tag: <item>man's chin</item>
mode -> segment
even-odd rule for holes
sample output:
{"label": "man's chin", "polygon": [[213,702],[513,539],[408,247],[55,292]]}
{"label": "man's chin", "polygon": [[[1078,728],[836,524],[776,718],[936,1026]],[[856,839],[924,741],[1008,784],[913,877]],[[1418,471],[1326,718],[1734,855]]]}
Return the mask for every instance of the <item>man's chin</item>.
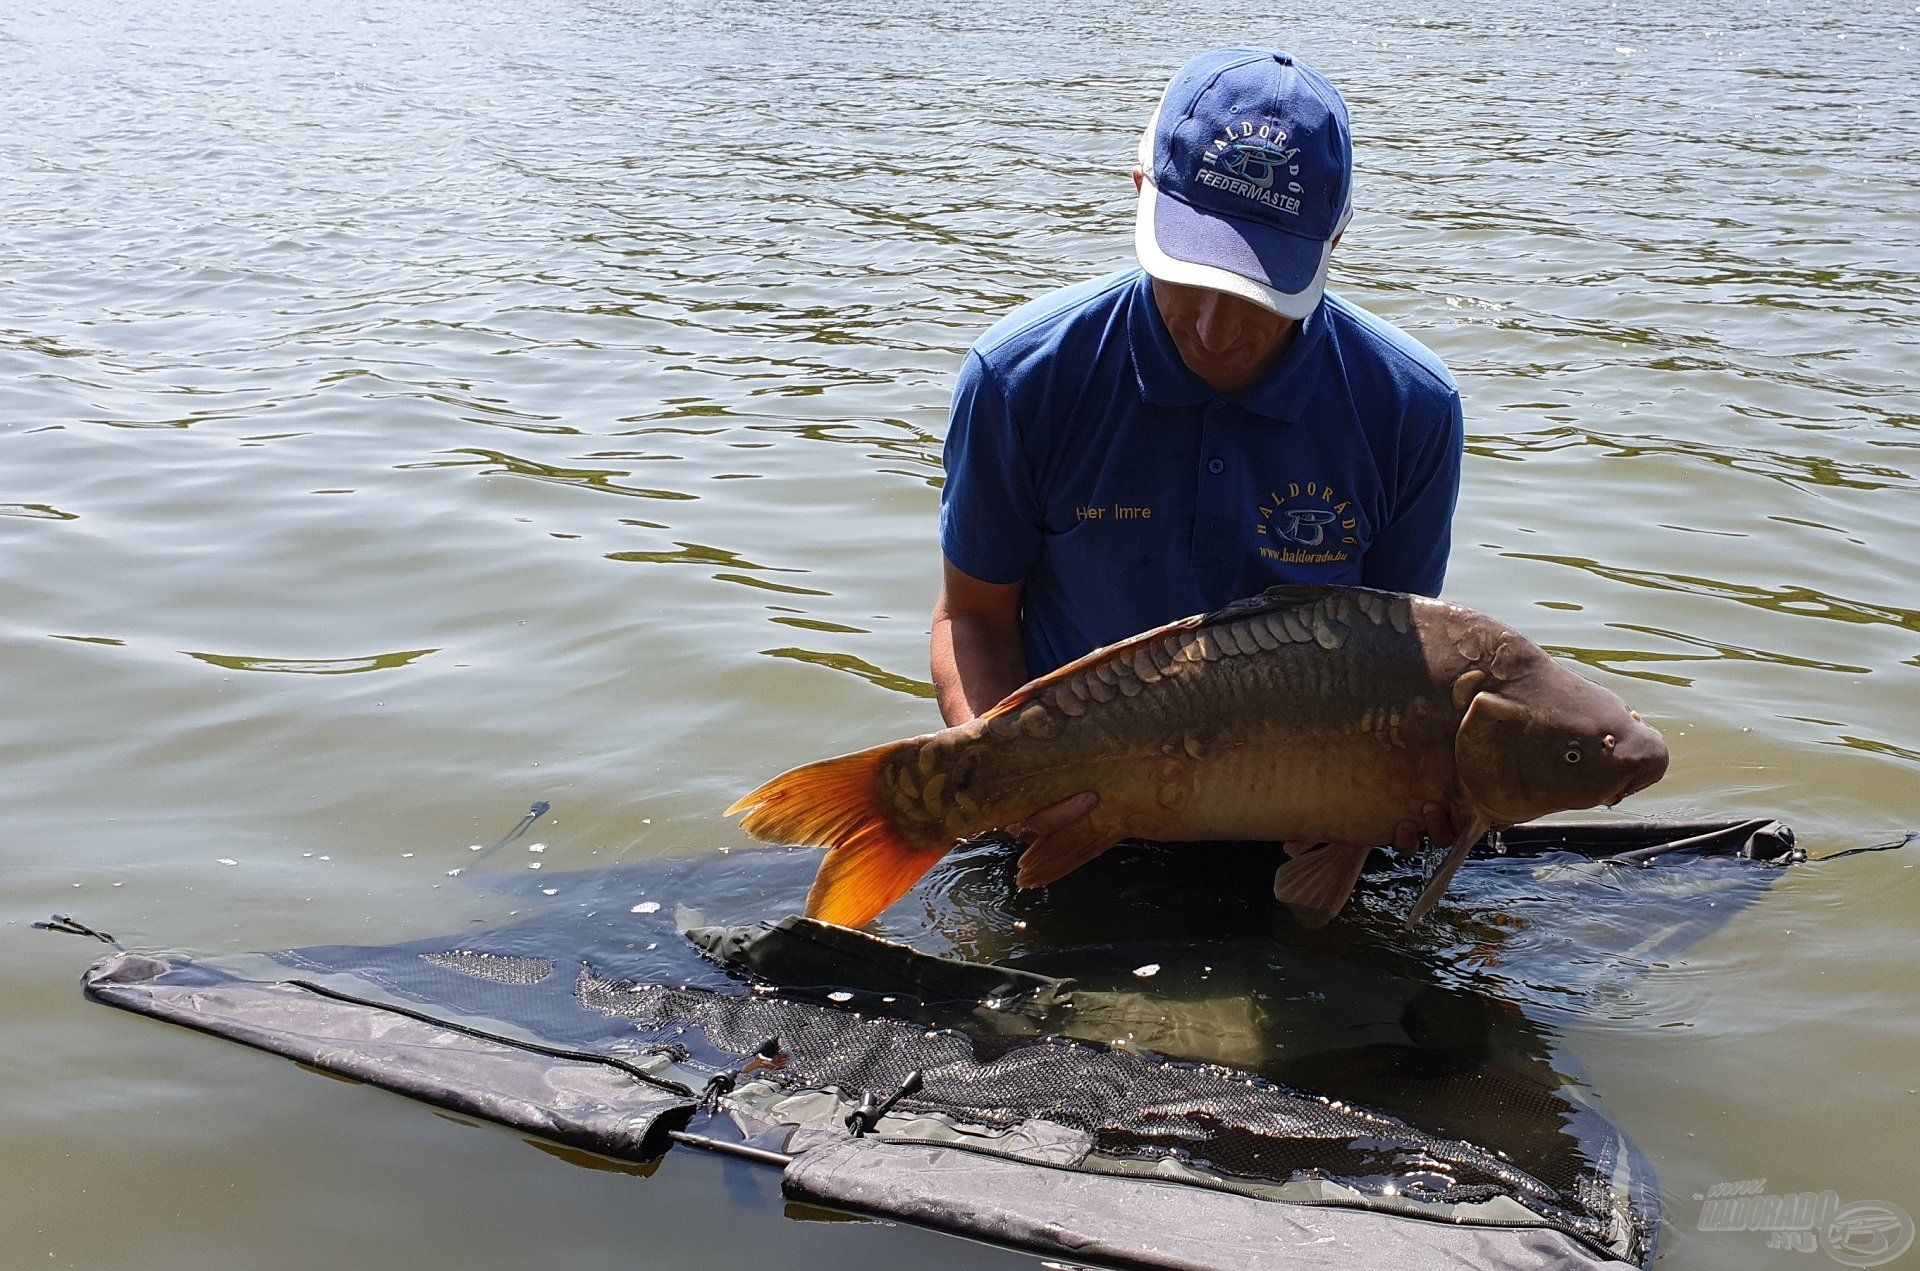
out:
{"label": "man's chin", "polygon": [[1195,374],[1216,392],[1232,392],[1244,388],[1258,377],[1258,366],[1240,366],[1231,368],[1209,367],[1205,369],[1194,368]]}
{"label": "man's chin", "polygon": [[1258,378],[1263,366],[1261,359],[1254,357],[1206,357],[1191,355],[1187,349],[1179,349],[1181,359],[1190,371],[1217,392],[1230,392],[1246,386]]}

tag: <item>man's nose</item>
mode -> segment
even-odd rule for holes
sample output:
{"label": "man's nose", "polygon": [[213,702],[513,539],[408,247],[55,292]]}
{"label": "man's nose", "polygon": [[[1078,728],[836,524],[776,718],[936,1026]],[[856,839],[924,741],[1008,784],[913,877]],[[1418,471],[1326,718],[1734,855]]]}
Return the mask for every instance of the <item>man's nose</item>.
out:
{"label": "man's nose", "polygon": [[1211,353],[1223,353],[1236,346],[1242,334],[1240,319],[1233,309],[1230,297],[1218,292],[1211,292],[1201,298],[1195,310],[1194,329],[1196,340],[1204,351]]}

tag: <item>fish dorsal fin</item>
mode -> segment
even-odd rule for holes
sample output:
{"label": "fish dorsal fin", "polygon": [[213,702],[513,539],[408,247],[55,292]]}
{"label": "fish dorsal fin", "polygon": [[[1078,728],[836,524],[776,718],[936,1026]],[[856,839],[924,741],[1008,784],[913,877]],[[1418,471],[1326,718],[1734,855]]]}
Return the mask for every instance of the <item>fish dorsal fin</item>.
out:
{"label": "fish dorsal fin", "polygon": [[1090,667],[1121,657],[1128,657],[1141,648],[1150,646],[1176,633],[1193,630],[1209,623],[1217,615],[1196,615],[1157,627],[1115,643],[1098,648],[1018,688],[980,718],[987,721],[1014,712],[1034,701],[1051,689]]}
{"label": "fish dorsal fin", "polygon": [[[1260,593],[1231,603],[1204,616],[1203,621],[1208,624],[1234,620],[1254,614],[1261,614],[1311,606],[1333,595],[1374,590],[1333,584],[1280,584],[1266,589]],[[1395,596],[1399,593],[1378,593]]]}
{"label": "fish dorsal fin", "polygon": [[1181,619],[1093,651],[1034,680],[1014,691],[980,718],[991,719],[1017,711],[1061,683],[1094,666],[1131,657],[1136,651],[1177,635],[1230,624],[1250,617],[1308,608],[1334,595],[1377,595],[1384,600],[1405,601],[1403,594],[1364,588],[1326,584],[1287,584],[1274,586],[1254,596],[1239,600],[1210,612]]}

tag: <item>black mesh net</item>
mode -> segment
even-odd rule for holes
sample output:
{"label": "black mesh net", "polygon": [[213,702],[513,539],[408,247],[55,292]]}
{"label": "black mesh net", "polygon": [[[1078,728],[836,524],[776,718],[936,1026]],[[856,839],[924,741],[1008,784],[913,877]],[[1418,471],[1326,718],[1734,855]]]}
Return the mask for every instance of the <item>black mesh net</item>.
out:
{"label": "black mesh net", "polygon": [[1308,1176],[1363,1183],[1413,1199],[1454,1204],[1512,1195],[1554,1222],[1603,1242],[1613,1222],[1565,1205],[1561,1192],[1468,1142],[1440,1139],[1386,1116],[1287,1089],[1249,1073],[1216,1065],[1182,1062],[1065,1038],[1041,1037],[983,1059],[973,1039],[960,1029],[938,1029],[768,996],[730,996],[703,989],[642,985],[607,979],[583,969],[573,993],[590,1010],[627,1019],[657,1040],[683,1042],[690,1029],[715,1051],[744,1057],[774,1038],[789,1057],[784,1067],[755,1075],[793,1089],[831,1089],[852,1094],[896,1091],[914,1071],[922,1075],[920,1090],[897,1105],[987,1127],[1008,1128],[1039,1118],[1089,1133],[1099,1151],[1118,1157],[1174,1157],[1239,1178],[1277,1182]]}
{"label": "black mesh net", "polygon": [[[1763,892],[1773,872],[1752,857],[1789,853],[1792,839],[1750,834],[1711,838],[1707,857],[1665,858],[1657,869],[1600,864],[1596,849],[1549,837],[1462,871],[1447,905],[1412,932],[1397,923],[1419,878],[1391,869],[1368,877],[1348,917],[1318,933],[1292,929],[1271,903],[1272,852],[1118,850],[1038,897],[1011,893],[1009,854],[989,847],[956,854],[881,925],[894,946],[827,931],[758,959],[723,953],[767,914],[795,911],[819,857],[800,852],[656,862],[497,884],[495,916],[458,936],[383,946],[312,947],[269,955],[294,976],[367,1003],[389,1003],[488,1034],[624,1062],[671,1056],[690,1095],[711,1075],[735,1073],[773,1038],[782,1056],[751,1075],[780,1092],[831,1091],[848,1105],[897,1093],[916,1071],[923,1080],[880,1133],[900,1137],[933,1122],[1002,1154],[1060,1164],[1059,1142],[1072,1139],[1082,1168],[1175,1174],[1200,1185],[1432,1216],[1549,1225],[1616,1259],[1644,1262],[1658,1210],[1651,1169],[1592,1104],[1555,1019],[1631,1009],[1636,977]],[[155,983],[190,986],[254,973],[184,962]],[[1646,853],[1659,836],[1624,835],[1614,850]]]}

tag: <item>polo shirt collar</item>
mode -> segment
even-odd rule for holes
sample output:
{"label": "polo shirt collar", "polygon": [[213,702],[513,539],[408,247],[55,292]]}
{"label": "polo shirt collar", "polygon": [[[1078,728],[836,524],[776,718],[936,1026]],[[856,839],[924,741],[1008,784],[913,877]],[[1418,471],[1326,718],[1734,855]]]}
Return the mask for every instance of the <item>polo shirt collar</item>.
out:
{"label": "polo shirt collar", "polygon": [[1185,365],[1162,319],[1152,293],[1151,278],[1142,271],[1137,273],[1129,307],[1128,331],[1134,366],[1143,396],[1150,404],[1163,407],[1189,407],[1209,401],[1217,394]]}
{"label": "polo shirt collar", "polygon": [[1301,408],[1308,399],[1317,379],[1328,327],[1325,299],[1304,321],[1276,368],[1243,389],[1224,395],[1217,393],[1185,365],[1165,326],[1152,293],[1150,278],[1142,271],[1136,275],[1128,316],[1128,332],[1135,370],[1143,397],[1151,404],[1164,407],[1191,407],[1222,397],[1255,414],[1282,422],[1298,422]]}

